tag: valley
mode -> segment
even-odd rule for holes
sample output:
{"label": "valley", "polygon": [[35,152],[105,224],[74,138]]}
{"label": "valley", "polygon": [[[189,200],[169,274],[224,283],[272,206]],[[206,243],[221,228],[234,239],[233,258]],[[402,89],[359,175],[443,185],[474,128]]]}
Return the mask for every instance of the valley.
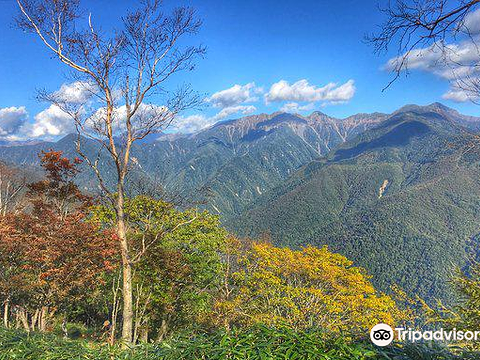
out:
{"label": "valley", "polygon": [[[295,248],[310,244],[318,246],[327,245],[334,251],[345,255],[373,275],[373,281],[381,290],[389,292],[392,284],[397,284],[411,294],[417,294],[426,299],[448,298],[449,289],[446,280],[453,264],[463,266],[478,252],[472,240],[480,231],[480,149],[468,145],[475,139],[462,128],[474,133],[480,129],[480,119],[466,116],[435,102],[427,106],[409,105],[391,114],[359,114],[343,119],[336,119],[319,112],[304,116],[286,113],[262,114],[222,122],[193,134],[159,134],[137,144],[133,151],[130,184],[160,185],[166,194],[175,194],[195,205],[220,216],[225,227],[239,235],[255,238],[268,235],[274,243]],[[74,147],[75,135],[70,135],[55,143],[44,142],[33,144],[0,147],[0,158],[15,165],[37,167],[39,151],[52,148],[72,157],[76,156]],[[95,178],[86,167],[78,180],[82,188],[96,192]],[[90,154],[97,152],[95,144],[83,139]],[[105,178],[113,180],[106,171]]]}

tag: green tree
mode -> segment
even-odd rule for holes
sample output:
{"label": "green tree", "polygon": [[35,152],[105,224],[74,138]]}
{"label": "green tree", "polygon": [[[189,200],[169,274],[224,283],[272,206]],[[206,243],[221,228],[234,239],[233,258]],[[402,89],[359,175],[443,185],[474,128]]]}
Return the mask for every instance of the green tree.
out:
{"label": "green tree", "polygon": [[[447,329],[454,329],[465,331],[477,331],[480,327],[480,264],[476,263],[471,266],[468,271],[463,271],[458,268],[451,278],[451,282],[455,291],[457,300],[455,305],[451,306],[446,306],[439,302],[436,308],[430,307],[425,304],[426,311],[430,322]],[[479,350],[480,346],[476,341],[468,341],[458,344],[465,347]]]}
{"label": "green tree", "polygon": [[[187,328],[193,324],[207,325],[211,323],[212,309],[219,290],[223,268],[222,255],[229,234],[220,225],[218,217],[211,215],[205,211],[201,212],[193,209],[182,211],[176,210],[172,204],[145,196],[138,196],[125,201],[125,215],[128,236],[132,239],[132,248],[136,254],[131,260],[133,265],[134,305],[134,340],[153,338],[160,339],[178,327]],[[115,213],[110,207],[100,206],[94,210],[95,217],[108,226],[115,224]]]}

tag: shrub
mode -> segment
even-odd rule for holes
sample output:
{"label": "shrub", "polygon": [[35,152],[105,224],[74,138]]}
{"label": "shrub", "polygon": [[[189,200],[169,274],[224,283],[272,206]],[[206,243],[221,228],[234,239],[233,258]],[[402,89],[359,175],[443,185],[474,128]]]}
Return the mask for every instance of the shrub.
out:
{"label": "shrub", "polygon": [[20,330],[8,330],[0,328],[0,360],[69,360],[73,359],[92,360],[262,360],[368,360],[471,360],[480,358],[480,353],[466,353],[458,349],[451,349],[438,343],[426,344],[401,344],[379,349],[368,343],[346,341],[343,337],[328,338],[323,331],[295,331],[288,327],[272,328],[260,326],[246,330],[234,330],[230,332],[223,332],[178,335],[158,344],[142,344],[128,350],[123,350],[118,346],[112,346],[80,340],[67,340],[52,334],[28,333]]}
{"label": "shrub", "polygon": [[27,360],[68,360],[72,359],[95,360],[189,360],[206,359],[213,360],[228,359],[232,360],[261,359],[287,359],[356,360],[375,359],[375,353],[369,345],[361,344],[351,344],[345,341],[340,337],[334,340],[325,338],[323,332],[318,331],[304,332],[297,332],[286,328],[274,329],[263,327],[258,327],[248,330],[236,330],[229,332],[219,332],[208,334],[180,335],[156,345],[149,344],[137,346],[130,350],[122,350],[117,346],[111,346],[79,340],[66,340],[51,334],[26,333],[22,331],[13,330],[0,330],[0,360],[22,359]]}
{"label": "shrub", "polygon": [[480,358],[480,353],[466,352],[459,348],[450,348],[443,344],[434,342],[435,343],[427,343],[409,344],[393,346],[385,349],[377,350],[379,359],[384,360],[476,360]]}

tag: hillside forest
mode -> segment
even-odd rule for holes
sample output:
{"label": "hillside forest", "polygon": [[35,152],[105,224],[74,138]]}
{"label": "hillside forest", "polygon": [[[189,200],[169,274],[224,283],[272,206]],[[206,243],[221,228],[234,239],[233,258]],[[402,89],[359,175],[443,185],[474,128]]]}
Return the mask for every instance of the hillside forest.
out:
{"label": "hillside forest", "polygon": [[[80,0],[15,0],[14,28],[31,40],[21,46],[47,57],[66,81],[58,91],[37,90],[37,98],[48,107],[30,119],[25,107],[0,108],[0,360],[138,360],[242,360],[299,359],[346,360],[435,360],[480,359],[480,342],[464,339],[417,341],[397,338],[385,345],[376,343],[374,325],[427,332],[480,330],[480,117],[465,115],[436,101],[428,105],[383,106],[388,112],[360,113],[338,118],[312,109],[348,103],[356,91],[354,79],[320,88],[300,79],[286,91],[277,91],[280,86],[290,86],[286,79],[272,85],[268,91],[253,84],[237,85],[207,97],[190,86],[197,63],[206,58],[207,47],[198,40],[204,25],[194,7],[166,5],[158,0],[131,1],[126,12],[104,30]],[[479,101],[478,47],[468,47],[467,66],[445,55],[478,38],[479,1],[396,0],[380,13],[387,19],[377,34],[364,37],[377,53],[398,44],[398,56],[387,63],[394,77],[385,89],[416,64],[411,56],[440,48],[442,69],[433,73],[451,82],[443,100]],[[248,102],[284,103],[280,111],[252,114],[258,109]],[[301,108],[292,92],[306,88],[313,100]],[[201,126],[185,132],[177,130],[175,123],[201,120]],[[210,105],[218,114],[208,118],[200,112]],[[23,124],[17,125],[9,112],[21,113]],[[240,89],[244,92],[240,100],[230,94]],[[459,37],[463,40],[457,47],[447,44]],[[45,120],[50,112],[60,124]],[[228,94],[223,106],[218,99]]]}

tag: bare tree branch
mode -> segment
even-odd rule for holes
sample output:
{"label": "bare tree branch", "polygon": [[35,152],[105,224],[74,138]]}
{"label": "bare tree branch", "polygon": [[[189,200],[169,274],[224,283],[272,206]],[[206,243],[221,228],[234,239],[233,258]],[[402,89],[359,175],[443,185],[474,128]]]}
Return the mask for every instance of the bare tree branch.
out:
{"label": "bare tree branch", "polygon": [[[132,146],[136,141],[141,140],[153,132],[164,131],[180,113],[199,104],[201,100],[187,85],[173,90],[169,80],[179,72],[193,70],[195,62],[205,54],[205,47],[182,44],[183,38],[197,33],[201,25],[192,9],[185,7],[176,8],[171,14],[163,13],[160,0],[141,0],[138,8],[127,14],[122,20],[122,28],[106,33],[94,24],[94,17],[90,13],[86,20],[82,17],[79,0],[17,0],[20,12],[17,23],[20,28],[39,37],[49,52],[74,72],[77,80],[89,89],[90,95],[80,101],[58,93],[49,94],[44,93],[39,96],[70,116],[78,134],[76,144],[78,152],[96,175],[103,193],[113,202],[116,213],[116,224],[123,265],[123,321],[122,338],[128,345],[133,339],[132,259],[131,242],[127,237],[124,211],[125,193],[125,179],[129,171]],[[115,190],[109,187],[106,178],[108,171],[100,159],[102,151],[106,153],[113,164],[116,176]],[[82,138],[93,140],[99,145],[99,152],[92,158],[82,147]],[[148,104],[147,99],[154,95],[158,105]]]}
{"label": "bare tree branch", "polygon": [[[451,72],[452,84],[466,91],[473,99],[478,98],[478,69],[480,58],[480,51],[476,59],[469,59],[467,63],[461,63],[457,48],[449,43],[464,35],[476,49],[478,37],[471,32],[465,21],[480,5],[480,0],[460,0],[456,1],[442,0],[395,0],[393,3],[389,2],[387,7],[380,9],[386,18],[385,22],[381,25],[379,33],[365,37],[367,42],[373,45],[376,54],[388,51],[391,46],[396,46],[397,57],[389,64],[394,75],[393,79],[387,84],[384,90],[389,87],[398,79],[402,72],[408,73],[410,62],[417,57],[435,53],[439,54],[438,59],[438,65],[447,68]],[[463,70],[468,67],[472,70],[471,74],[464,74]]]}

